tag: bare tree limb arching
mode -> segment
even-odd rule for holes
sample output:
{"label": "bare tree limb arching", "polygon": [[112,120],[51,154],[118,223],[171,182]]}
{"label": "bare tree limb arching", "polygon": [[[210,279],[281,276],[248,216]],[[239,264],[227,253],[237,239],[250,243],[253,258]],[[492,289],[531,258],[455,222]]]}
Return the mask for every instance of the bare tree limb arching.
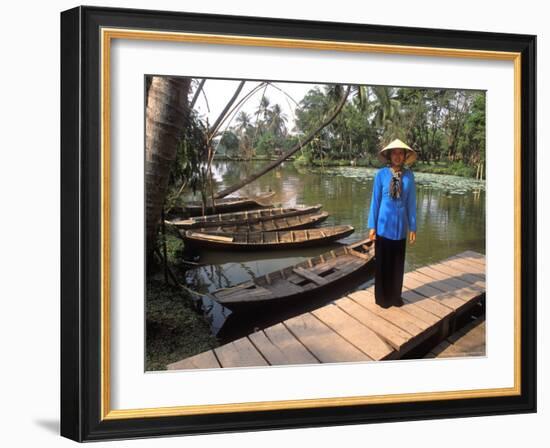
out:
{"label": "bare tree limb arching", "polygon": [[314,139],[315,136],[323,129],[331,123],[339,114],[346,102],[351,90],[351,86],[348,86],[340,101],[331,115],[317,128],[302,141],[296,145],[276,160],[270,163],[260,171],[252,175],[236,184],[225,189],[215,195],[216,200],[222,198],[236,191],[265,174],[279,165]]}
{"label": "bare tree limb arching", "polygon": [[238,86],[233,95],[224,108],[214,123],[209,131],[209,140],[213,138],[216,134],[219,128],[223,122],[227,119],[228,113],[231,107],[234,103],[242,90],[244,86],[246,81],[241,81]]}
{"label": "bare tree limb arching", "polygon": [[189,106],[189,109],[193,109],[195,106],[196,102],[198,99],[202,90],[203,90],[206,80],[207,79],[203,78],[200,83],[195,92],[192,100]]}

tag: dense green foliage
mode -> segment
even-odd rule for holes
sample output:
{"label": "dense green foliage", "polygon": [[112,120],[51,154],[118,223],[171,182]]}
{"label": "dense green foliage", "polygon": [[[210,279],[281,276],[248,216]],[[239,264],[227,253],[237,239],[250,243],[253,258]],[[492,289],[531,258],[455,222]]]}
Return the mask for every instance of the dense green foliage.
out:
{"label": "dense green foliage", "polygon": [[[415,88],[397,88],[377,86],[355,86],[353,92],[340,114],[332,123],[321,131],[311,143],[305,146],[295,161],[300,164],[333,165],[352,163],[356,165],[377,166],[376,152],[384,145],[395,138],[401,138],[419,152],[418,160],[428,164],[421,169],[429,170],[437,161],[448,172],[481,177],[485,155],[485,93],[477,91]],[[268,98],[264,96],[256,114],[252,117],[241,110],[234,125],[228,129],[222,137],[218,150],[230,158],[245,160],[253,158],[270,158],[278,156],[316,128],[334,107],[340,97],[343,86],[328,85],[323,88],[316,87],[307,92],[296,110],[296,121],[293,129],[287,129],[287,119],[277,104],[270,105]]]}
{"label": "dense green foliage", "polygon": [[[171,163],[171,168],[167,195],[165,199],[165,210],[171,209],[178,201],[183,191],[199,192],[204,196],[209,178],[209,170],[207,169],[208,151],[209,148],[207,136],[207,129],[205,124],[197,115],[195,111],[191,111],[179,143],[176,154],[176,163]],[[226,139],[230,139],[229,135]]]}

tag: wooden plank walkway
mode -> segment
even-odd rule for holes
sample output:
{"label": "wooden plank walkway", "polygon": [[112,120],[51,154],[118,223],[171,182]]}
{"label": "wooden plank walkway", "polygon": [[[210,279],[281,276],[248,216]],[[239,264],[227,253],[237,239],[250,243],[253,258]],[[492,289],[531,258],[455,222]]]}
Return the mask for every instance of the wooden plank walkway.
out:
{"label": "wooden plank walkway", "polygon": [[404,306],[384,309],[375,303],[374,286],[346,295],[323,307],[294,317],[207,352],[167,365],[170,370],[323,363],[370,361],[404,358],[419,351],[424,353],[416,357],[435,357],[454,356],[480,353],[485,341],[484,325],[456,332],[454,327],[471,313],[472,308],[484,300],[485,286],[485,256],[472,251],[466,251],[444,260],[405,274],[403,292]]}

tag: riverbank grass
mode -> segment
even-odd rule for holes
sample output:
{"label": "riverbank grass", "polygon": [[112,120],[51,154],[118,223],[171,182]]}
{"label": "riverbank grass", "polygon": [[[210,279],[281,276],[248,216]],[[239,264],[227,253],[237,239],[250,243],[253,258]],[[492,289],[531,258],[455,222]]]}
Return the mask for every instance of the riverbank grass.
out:
{"label": "riverbank grass", "polygon": [[[472,178],[476,178],[476,166],[471,166],[466,164],[462,161],[456,161],[452,162],[448,161],[434,162],[429,162],[416,161],[411,167],[413,171],[426,173],[437,174],[452,175]],[[317,168],[326,167],[344,167],[349,166],[362,167],[379,168],[383,166],[378,160],[370,158],[358,159],[353,161],[342,159],[334,159],[330,160],[326,159],[321,160],[317,159],[313,160],[308,159],[307,156],[300,156],[293,162],[298,166],[312,166]]]}
{"label": "riverbank grass", "polygon": [[[301,154],[287,159],[291,162],[300,167],[308,166],[317,168],[322,167],[343,167],[348,166],[378,168],[382,167],[381,162],[375,157],[370,156],[353,160],[343,159],[312,159],[310,153],[306,152],[302,152]],[[476,165],[469,165],[461,161],[449,161],[445,160],[430,162],[416,161],[412,167],[413,171],[435,174],[453,175],[457,176],[475,178],[477,169]],[[226,157],[220,156],[215,159],[219,161],[248,162],[274,160],[276,157],[258,156],[246,160],[232,159]]]}
{"label": "riverbank grass", "polygon": [[476,165],[466,165],[463,161],[445,162],[437,162],[429,163],[417,161],[412,167],[413,171],[435,174],[443,174],[474,178],[476,177]]}
{"label": "riverbank grass", "polygon": [[146,371],[166,370],[168,364],[203,352],[219,346],[218,340],[211,334],[210,327],[206,319],[195,310],[192,299],[185,291],[178,287],[169,285],[160,280],[148,280],[146,287]]}

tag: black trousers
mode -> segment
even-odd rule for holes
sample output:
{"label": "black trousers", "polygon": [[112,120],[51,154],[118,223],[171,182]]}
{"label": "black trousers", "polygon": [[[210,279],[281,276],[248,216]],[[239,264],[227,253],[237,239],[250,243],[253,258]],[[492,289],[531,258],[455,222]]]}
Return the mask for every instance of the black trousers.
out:
{"label": "black trousers", "polygon": [[388,307],[394,305],[400,305],[402,302],[401,295],[403,283],[405,254],[406,248],[406,239],[398,240],[392,240],[377,235],[375,242],[375,300],[377,304],[383,307]]}

